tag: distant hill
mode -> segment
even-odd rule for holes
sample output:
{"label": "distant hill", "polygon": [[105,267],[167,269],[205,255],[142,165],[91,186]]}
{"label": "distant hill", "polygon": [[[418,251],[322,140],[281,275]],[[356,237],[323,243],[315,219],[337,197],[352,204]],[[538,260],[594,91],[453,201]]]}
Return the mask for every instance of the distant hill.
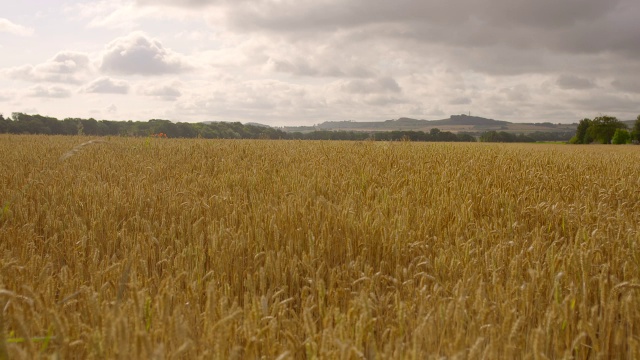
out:
{"label": "distant hill", "polygon": [[501,126],[505,125],[510,124],[509,122],[490,119],[474,116],[469,116],[462,114],[464,115],[453,115],[448,119],[431,121],[432,124],[445,125],[463,125],[486,126]]}
{"label": "distant hill", "polygon": [[387,131],[429,131],[435,127],[443,131],[450,131],[455,133],[462,132],[467,132],[502,131],[522,133],[541,132],[566,132],[575,131],[577,124],[553,124],[548,122],[540,123],[514,123],[475,116],[471,116],[462,114],[464,115],[452,115],[448,119],[436,120],[421,120],[403,117],[398,119],[374,122],[336,121],[328,121],[313,126],[291,127],[292,126],[281,128],[287,132],[308,132],[321,130],[328,131],[364,131],[368,132]]}

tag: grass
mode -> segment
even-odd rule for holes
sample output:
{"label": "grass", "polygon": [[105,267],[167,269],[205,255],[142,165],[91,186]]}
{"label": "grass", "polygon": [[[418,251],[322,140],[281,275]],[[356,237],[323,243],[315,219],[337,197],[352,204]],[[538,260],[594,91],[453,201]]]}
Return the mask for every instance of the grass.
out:
{"label": "grass", "polygon": [[[112,138],[103,143],[77,147],[91,138],[0,135],[0,202],[3,206],[0,230],[0,356],[14,358],[60,357],[65,358],[442,358],[639,358],[640,352],[640,151],[635,147],[504,144],[449,144],[357,142],[241,141]],[[79,148],[62,161],[62,155]]]}

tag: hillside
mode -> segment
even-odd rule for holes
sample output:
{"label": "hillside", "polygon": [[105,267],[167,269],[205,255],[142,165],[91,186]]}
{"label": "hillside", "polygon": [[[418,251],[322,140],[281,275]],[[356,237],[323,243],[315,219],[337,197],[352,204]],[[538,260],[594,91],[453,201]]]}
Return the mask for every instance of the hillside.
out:
{"label": "hillside", "polygon": [[502,131],[522,133],[541,132],[566,132],[575,131],[576,124],[553,124],[548,122],[540,123],[514,123],[475,116],[470,116],[464,115],[452,115],[448,119],[436,120],[421,120],[404,117],[397,119],[375,122],[333,121],[329,121],[318,124],[314,126],[286,127],[281,129],[288,132],[307,132],[320,130],[331,131],[364,131],[368,132],[387,131],[429,131],[435,127],[443,131],[460,132],[467,132]]}

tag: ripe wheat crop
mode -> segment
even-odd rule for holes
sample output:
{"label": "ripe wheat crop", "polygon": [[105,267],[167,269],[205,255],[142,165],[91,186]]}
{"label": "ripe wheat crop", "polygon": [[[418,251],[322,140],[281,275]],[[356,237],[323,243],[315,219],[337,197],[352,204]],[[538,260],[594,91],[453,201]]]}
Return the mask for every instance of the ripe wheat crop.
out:
{"label": "ripe wheat crop", "polygon": [[106,358],[369,359],[512,358],[537,359],[640,358],[640,147],[596,146],[263,141],[231,141],[113,138],[83,146],[91,138],[0,135],[0,357],[16,359],[45,357],[102,359]]}

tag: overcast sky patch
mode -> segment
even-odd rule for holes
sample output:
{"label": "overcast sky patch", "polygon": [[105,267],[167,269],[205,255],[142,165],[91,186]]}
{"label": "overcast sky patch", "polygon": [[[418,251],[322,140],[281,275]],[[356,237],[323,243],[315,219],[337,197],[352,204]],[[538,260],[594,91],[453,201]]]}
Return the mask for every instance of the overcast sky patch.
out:
{"label": "overcast sky patch", "polygon": [[567,90],[577,90],[590,89],[596,86],[592,80],[585,78],[573,75],[569,75],[563,74],[558,77],[556,84],[561,88]]}
{"label": "overcast sky patch", "polygon": [[[574,122],[595,114],[609,114],[624,119],[635,119],[640,111],[640,21],[640,3],[636,0],[394,0],[81,0],[48,3],[44,16],[35,16],[33,10],[43,4],[40,0],[0,3],[0,32],[4,57],[0,57],[0,92],[14,94],[11,100],[0,103],[0,113],[32,108],[63,118],[89,116],[96,109],[118,120],[164,118],[179,121],[228,121],[256,122],[274,125],[303,125],[338,120],[379,121],[401,117],[440,118],[463,113],[516,122]],[[116,102],[118,111],[110,114],[104,109]],[[68,100],[51,102],[48,98],[68,96]]]}

